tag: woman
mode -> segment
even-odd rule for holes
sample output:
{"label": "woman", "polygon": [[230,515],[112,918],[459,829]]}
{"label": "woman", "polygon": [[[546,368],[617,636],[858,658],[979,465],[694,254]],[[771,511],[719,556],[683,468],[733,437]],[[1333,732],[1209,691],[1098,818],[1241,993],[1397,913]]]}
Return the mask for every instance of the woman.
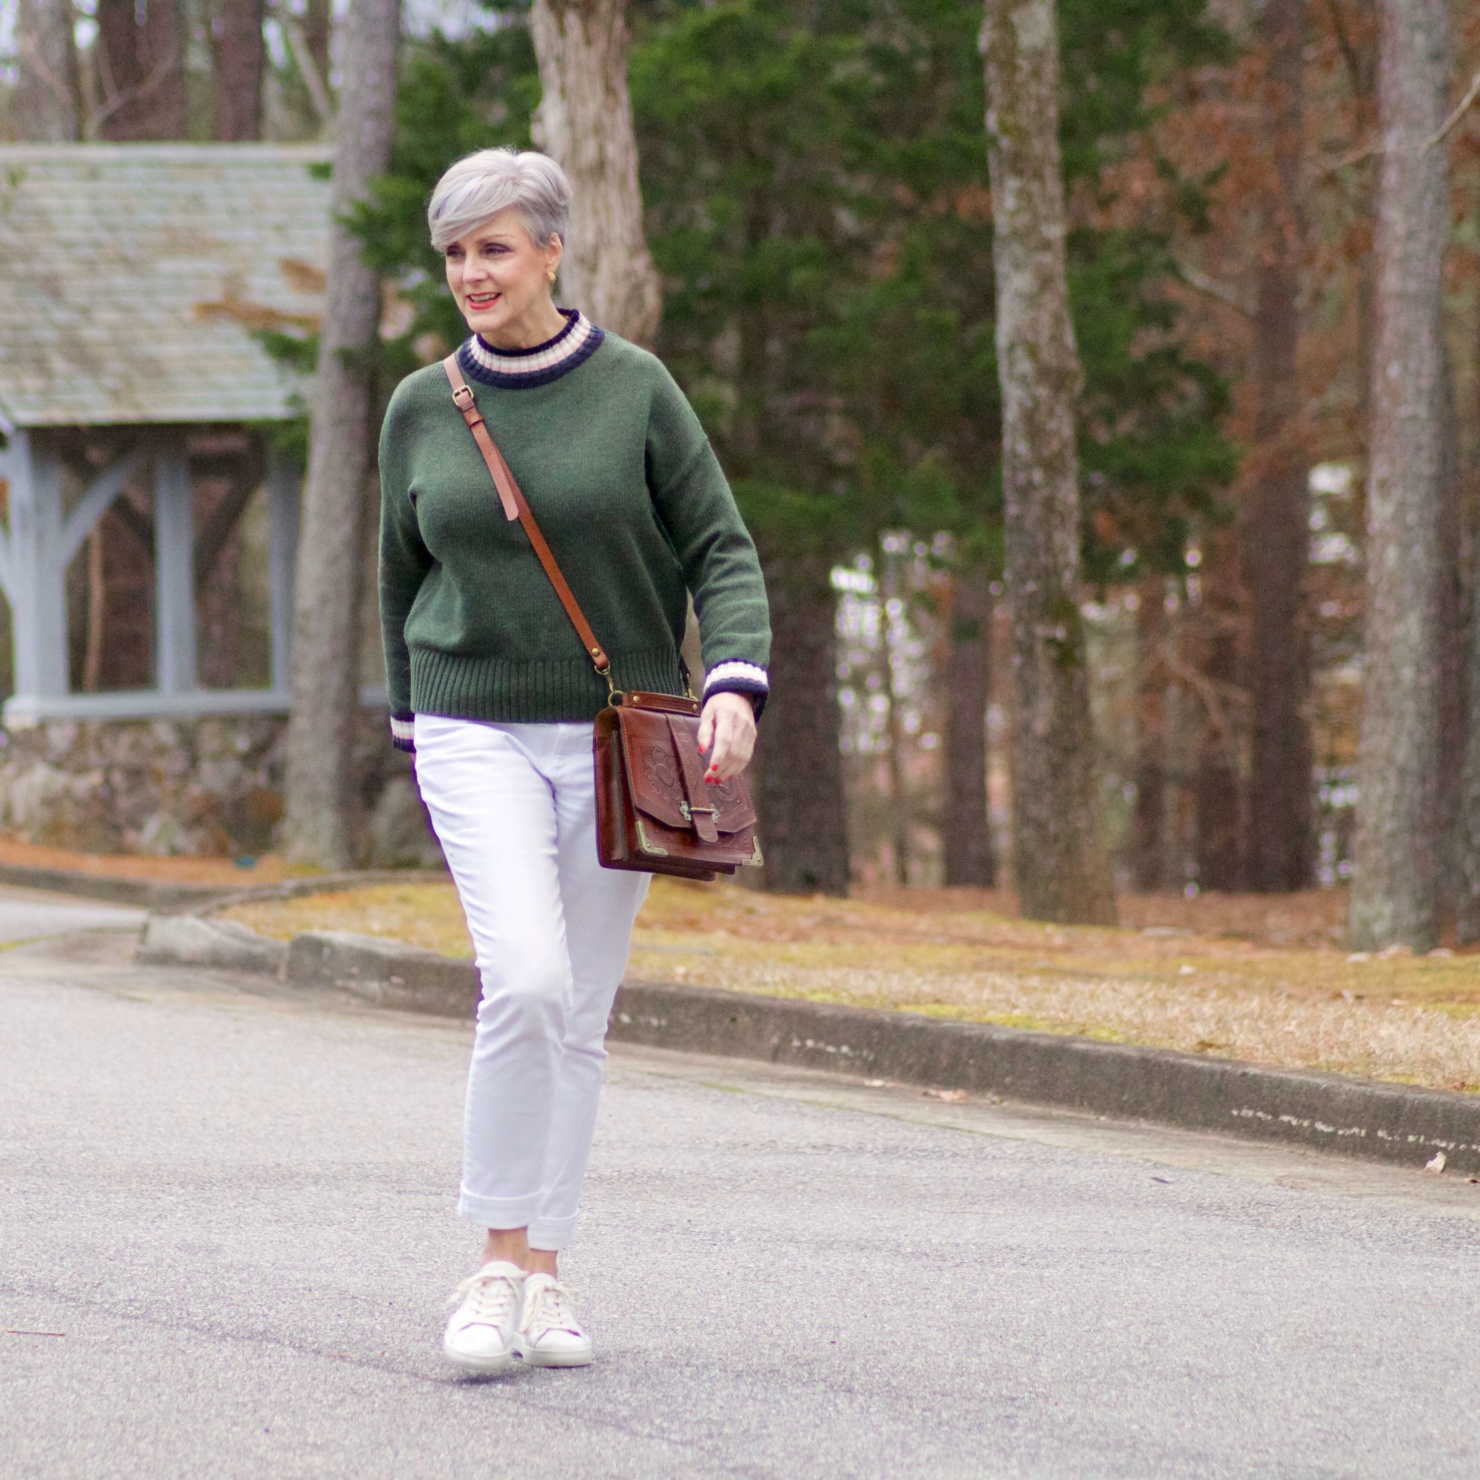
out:
{"label": "woman", "polygon": [[[601,1086],[605,1028],[649,875],[602,869],[596,855],[592,728],[607,695],[518,522],[509,521],[440,365],[410,375],[392,397],[382,432],[381,604],[394,743],[415,752],[418,782],[463,904],[482,984],[467,1096],[460,1213],[488,1232],[477,1271],[459,1287],[443,1341],[447,1358],[461,1368],[491,1373],[517,1359],[544,1367],[588,1364],[593,1348],[558,1277],[558,1255],[572,1238]],[[539,153],[488,149],[455,163],[437,184],[428,211],[432,242],[445,256],[447,282],[471,333],[457,360],[574,593],[611,659],[616,688],[684,693],[679,644],[692,592],[707,670],[700,736],[710,782],[729,780],[747,765],[766,688],[770,630],[760,567],[722,472],[693,411],[658,359],[553,303],[552,290],[566,241],[570,188],[558,164]]]}

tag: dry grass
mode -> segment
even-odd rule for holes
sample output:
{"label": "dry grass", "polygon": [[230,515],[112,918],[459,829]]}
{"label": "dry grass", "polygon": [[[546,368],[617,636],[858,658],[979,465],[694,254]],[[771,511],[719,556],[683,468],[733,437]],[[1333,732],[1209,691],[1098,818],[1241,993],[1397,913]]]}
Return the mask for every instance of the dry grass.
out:
{"label": "dry grass", "polygon": [[[1480,956],[1349,958],[1334,942],[1345,903],[1339,893],[1313,893],[1272,900],[1240,897],[1124,899],[1122,929],[1049,926],[1013,918],[1009,896],[962,890],[883,892],[846,900],[768,896],[731,886],[699,886],[658,879],[640,919],[631,965],[635,976],[1022,1026],[1455,1089],[1480,1089]],[[396,938],[460,957],[472,952],[450,885],[405,885],[236,907],[230,916],[281,939],[307,928],[336,928]]]}
{"label": "dry grass", "polygon": [[30,843],[14,837],[0,836],[0,863],[65,870],[95,876],[151,879],[174,883],[246,885],[282,881],[288,873],[280,857],[269,855],[256,860],[248,867],[240,867],[227,857],[160,857],[140,855],[92,854]]}

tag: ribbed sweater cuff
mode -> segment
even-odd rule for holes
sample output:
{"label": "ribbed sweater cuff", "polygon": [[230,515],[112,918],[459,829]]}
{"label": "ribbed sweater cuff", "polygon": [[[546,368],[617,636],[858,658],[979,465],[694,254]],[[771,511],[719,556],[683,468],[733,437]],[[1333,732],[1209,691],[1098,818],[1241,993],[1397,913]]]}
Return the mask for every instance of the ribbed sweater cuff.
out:
{"label": "ribbed sweater cuff", "polygon": [[766,669],[756,664],[742,660],[727,660],[713,666],[706,674],[704,688],[704,699],[718,693],[730,692],[742,694],[750,698],[757,720],[764,711],[769,691],[769,681]]}

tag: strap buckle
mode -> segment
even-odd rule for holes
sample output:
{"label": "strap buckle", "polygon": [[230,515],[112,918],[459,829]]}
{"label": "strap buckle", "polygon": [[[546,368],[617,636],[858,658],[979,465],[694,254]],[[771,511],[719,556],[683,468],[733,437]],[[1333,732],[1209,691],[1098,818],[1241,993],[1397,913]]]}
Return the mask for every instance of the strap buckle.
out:
{"label": "strap buckle", "polygon": [[465,383],[454,388],[452,392],[452,396],[459,409],[465,411],[475,406],[475,398],[472,389]]}

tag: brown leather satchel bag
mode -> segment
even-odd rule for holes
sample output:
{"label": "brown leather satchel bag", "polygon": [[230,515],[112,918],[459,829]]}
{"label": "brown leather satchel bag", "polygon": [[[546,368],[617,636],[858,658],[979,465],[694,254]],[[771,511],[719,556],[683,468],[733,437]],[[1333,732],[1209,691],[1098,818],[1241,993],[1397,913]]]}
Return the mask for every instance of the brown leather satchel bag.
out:
{"label": "brown leather satchel bag", "polygon": [[705,764],[697,745],[700,705],[695,698],[637,691],[618,692],[611,677],[611,664],[563,576],[519,486],[487,428],[453,354],[442,362],[455,402],[468,425],[496,487],[506,518],[519,520],[598,674],[606,680],[611,700],[596,718],[594,741],[598,855],[602,866],[705,880],[762,863],[753,803],[743,774],[719,785],[704,782]]}

